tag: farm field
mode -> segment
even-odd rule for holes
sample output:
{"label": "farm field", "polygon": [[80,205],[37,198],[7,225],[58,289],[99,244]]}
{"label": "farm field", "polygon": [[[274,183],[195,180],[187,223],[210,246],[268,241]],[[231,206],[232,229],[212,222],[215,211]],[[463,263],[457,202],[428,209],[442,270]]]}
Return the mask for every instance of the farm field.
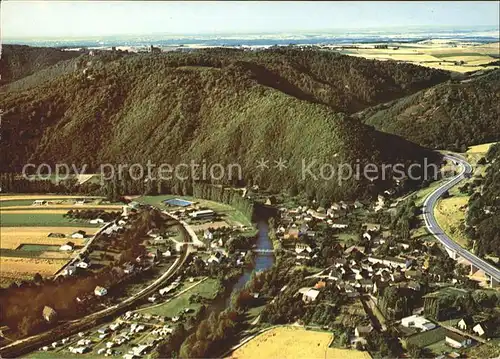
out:
{"label": "farm field", "polygon": [[111,210],[121,210],[123,206],[119,205],[94,205],[90,204],[86,205],[64,204],[58,204],[41,206],[25,205],[11,205],[10,201],[5,201],[6,206],[2,205],[1,210],[4,211],[58,211],[63,210],[66,212],[71,209],[76,210],[92,209]]}
{"label": "farm field", "polygon": [[[392,44],[390,49],[376,49],[371,46],[376,44],[365,44],[366,48],[350,48],[341,50],[341,53],[352,56],[381,60],[391,60],[411,63],[436,69],[440,69],[462,73],[481,70],[488,70],[498,68],[498,65],[487,65],[498,60],[499,52],[498,43],[477,45],[456,43],[454,45],[432,42],[409,44]],[[397,50],[392,47],[399,47]]]}
{"label": "farm field", "polygon": [[[83,245],[85,239],[78,239],[58,238],[46,237],[50,233],[60,233],[68,235],[82,229],[81,227],[4,227],[0,227],[0,239],[1,237],[0,247],[8,249],[17,249],[22,243],[31,244],[61,245],[69,241],[71,241],[77,245]],[[93,235],[97,230],[97,228],[85,228],[87,235]]]}
{"label": "farm field", "polygon": [[68,212],[65,210],[33,211],[17,211],[0,212],[0,220],[3,227],[25,227],[36,226],[40,227],[44,226],[57,227],[98,227],[85,221],[76,221],[65,218],[63,215]]}
{"label": "farm field", "polygon": [[[83,199],[83,196],[30,195],[0,195],[0,285],[7,286],[14,281],[31,279],[35,273],[39,273],[43,276],[50,276],[56,273],[76,252],[62,252],[58,250],[59,246],[68,242],[73,242],[76,247],[84,245],[86,239],[70,238],[71,234],[79,230],[84,230],[87,236],[92,236],[98,229],[99,225],[92,225],[86,220],[80,220],[63,217],[71,209],[88,209],[121,210],[121,205],[99,205],[103,198],[91,197],[84,197],[94,201],[81,205],[75,205],[73,199]],[[37,206],[32,205],[33,200],[52,200],[54,204]],[[48,237],[49,233],[58,233],[65,234],[65,238]]]}
{"label": "farm field", "polygon": [[300,327],[277,327],[260,334],[233,352],[229,357],[235,359],[244,359],[279,358],[283,359],[294,358],[311,358],[332,359],[336,358],[357,359],[372,358],[368,353],[354,350],[334,348],[330,348],[329,345],[333,338],[331,333],[306,330]]}
{"label": "farm field", "polygon": [[15,195],[0,195],[0,201],[28,200],[33,201],[38,199],[43,200],[50,200],[73,199],[79,198],[92,199],[103,199],[103,197],[93,196],[82,196],[74,195],[42,194],[37,195],[35,194],[25,194],[27,195],[19,194]]}
{"label": "farm field", "polygon": [[32,277],[35,273],[39,273],[43,276],[50,276],[57,272],[67,261],[66,259],[47,259],[29,258],[7,257],[0,257],[0,265],[2,277],[14,279],[20,277],[24,278],[28,277]]}

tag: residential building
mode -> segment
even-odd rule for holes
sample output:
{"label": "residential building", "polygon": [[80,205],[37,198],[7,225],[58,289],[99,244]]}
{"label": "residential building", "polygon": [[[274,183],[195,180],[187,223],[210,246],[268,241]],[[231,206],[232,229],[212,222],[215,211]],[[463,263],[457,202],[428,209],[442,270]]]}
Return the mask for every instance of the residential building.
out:
{"label": "residential building", "polygon": [[464,348],[469,346],[472,344],[472,340],[454,332],[449,331],[446,333],[445,340],[446,344],[447,344],[456,349]]}
{"label": "residential building", "polygon": [[68,242],[64,244],[59,247],[59,250],[62,251],[73,251],[74,247],[74,243],[72,242]]}
{"label": "residential building", "polygon": [[401,325],[408,328],[416,328],[425,331],[433,329],[437,326],[436,325],[428,320],[424,317],[416,315],[411,315],[413,316],[406,317],[401,319]]}
{"label": "residential building", "polygon": [[457,327],[462,330],[464,331],[471,330],[474,325],[474,321],[472,317],[472,316],[469,315],[464,317],[457,323]]}
{"label": "residential building", "polygon": [[99,286],[95,286],[97,287],[94,290],[94,294],[97,296],[105,296],[107,293],[107,289],[103,287]]}
{"label": "residential building", "polygon": [[320,292],[316,289],[312,289],[312,288],[303,293],[302,300],[306,303],[314,302],[317,298]]}

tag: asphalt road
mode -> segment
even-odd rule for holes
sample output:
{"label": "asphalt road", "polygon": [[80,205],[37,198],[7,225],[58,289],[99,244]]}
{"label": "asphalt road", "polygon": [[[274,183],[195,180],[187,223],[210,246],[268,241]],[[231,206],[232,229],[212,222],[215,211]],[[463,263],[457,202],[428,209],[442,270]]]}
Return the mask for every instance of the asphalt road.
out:
{"label": "asphalt road", "polygon": [[456,185],[464,179],[466,175],[472,174],[472,167],[464,158],[453,155],[447,155],[445,158],[455,161],[455,163],[460,165],[460,173],[448,181],[429,195],[426,199],[423,205],[423,214],[426,226],[430,233],[434,235],[445,247],[454,251],[461,257],[465,259],[475,267],[484,271],[487,275],[492,277],[495,281],[500,282],[500,270],[489,263],[473,254],[462,247],[445,234],[443,230],[436,221],[434,214],[434,208],[436,205],[439,198],[447,191]]}

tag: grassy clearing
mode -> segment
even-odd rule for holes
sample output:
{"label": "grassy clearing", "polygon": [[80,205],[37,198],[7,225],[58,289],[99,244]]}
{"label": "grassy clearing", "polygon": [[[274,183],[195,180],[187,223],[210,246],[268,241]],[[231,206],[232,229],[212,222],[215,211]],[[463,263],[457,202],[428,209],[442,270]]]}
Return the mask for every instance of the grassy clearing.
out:
{"label": "grassy clearing", "polygon": [[[194,309],[196,312],[202,305],[198,303],[189,304],[189,297],[194,294],[197,294],[209,300],[214,299],[218,289],[219,285],[216,279],[209,278],[178,296],[173,298],[162,304],[148,308],[141,309],[140,311],[157,315],[172,317],[180,314],[186,308]],[[183,287],[180,291],[189,287],[197,283],[185,283]]]}
{"label": "grassy clearing", "polygon": [[419,347],[425,347],[445,339],[445,335],[446,331],[443,327],[438,327],[438,328],[431,330],[419,333],[409,337],[406,340],[407,344],[413,344]]}
{"label": "grassy clearing", "polygon": [[425,347],[425,348],[429,350],[436,355],[439,355],[445,352],[449,352],[451,349],[451,347],[446,344],[445,340],[441,340],[439,341],[434,343]]}
{"label": "grassy clearing", "polygon": [[468,197],[463,196],[461,197],[452,197],[439,200],[434,210],[435,217],[438,223],[443,230],[447,234],[463,247],[466,247],[468,242],[467,236],[461,228],[465,223],[465,213],[468,202]]}
{"label": "grassy clearing", "polygon": [[414,199],[417,206],[422,206],[424,202],[428,195],[429,195],[440,186],[444,183],[441,181],[436,181],[431,183],[428,187],[421,189],[415,192],[412,196]]}
{"label": "grassy clearing", "polygon": [[2,226],[9,227],[43,226],[56,227],[75,227],[75,225],[82,227],[89,227],[94,228],[99,227],[83,221],[82,222],[68,219],[62,216],[68,211],[60,210],[53,210],[51,211],[43,211],[43,214],[39,211],[16,211],[0,212],[0,221]]}
{"label": "grassy clearing", "polygon": [[229,358],[247,359],[276,358],[286,359],[289,358],[312,358],[331,359],[335,358],[354,359],[370,358],[369,353],[353,350],[334,348],[329,348],[329,345],[333,338],[331,333],[315,331],[309,331],[299,327],[278,327],[265,332],[259,335],[232,353]]}

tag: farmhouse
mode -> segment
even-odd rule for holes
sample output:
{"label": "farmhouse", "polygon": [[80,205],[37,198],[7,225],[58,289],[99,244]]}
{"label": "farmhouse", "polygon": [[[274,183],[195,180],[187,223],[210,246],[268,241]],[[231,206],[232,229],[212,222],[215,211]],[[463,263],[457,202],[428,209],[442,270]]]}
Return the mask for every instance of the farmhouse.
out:
{"label": "farmhouse", "polygon": [[196,211],[189,214],[190,217],[194,219],[207,219],[212,218],[215,216],[215,212],[212,210],[199,210],[201,211]]}
{"label": "farmhouse", "polygon": [[97,296],[105,296],[107,293],[107,289],[103,287],[99,286],[95,286],[97,287],[94,290],[94,294]]}
{"label": "farmhouse", "polygon": [[468,346],[472,343],[472,339],[466,338],[454,332],[448,331],[446,335],[445,340],[446,344],[447,344],[456,349],[457,349],[463,348]]}
{"label": "farmhouse", "polygon": [[56,321],[57,317],[57,315],[56,311],[52,308],[48,306],[46,306],[43,308],[42,315],[45,321],[49,322],[47,323],[52,323]]}
{"label": "farmhouse", "polygon": [[104,220],[101,218],[96,218],[91,220],[90,219],[90,224],[100,224],[104,223]]}
{"label": "farmhouse", "polygon": [[86,232],[82,230],[79,230],[71,234],[71,238],[76,239],[81,239],[85,238],[86,234]]}
{"label": "farmhouse", "polygon": [[59,249],[61,251],[72,251],[74,248],[74,243],[72,242],[67,242],[67,243],[60,246]]}

